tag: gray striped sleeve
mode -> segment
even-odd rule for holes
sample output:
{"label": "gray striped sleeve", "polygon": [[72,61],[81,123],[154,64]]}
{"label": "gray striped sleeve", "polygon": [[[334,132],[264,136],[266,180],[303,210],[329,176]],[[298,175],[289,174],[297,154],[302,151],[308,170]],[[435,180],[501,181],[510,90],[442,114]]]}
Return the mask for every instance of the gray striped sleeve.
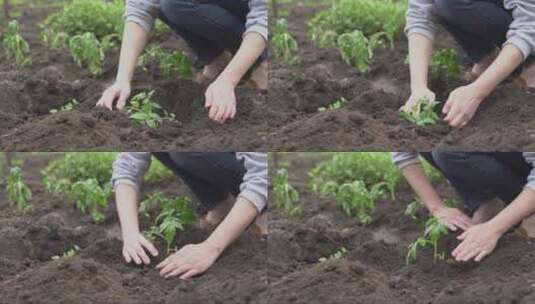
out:
{"label": "gray striped sleeve", "polygon": [[406,15],[406,21],[405,32],[407,36],[416,33],[426,36],[430,39],[434,39],[436,28],[436,19],[435,4],[433,0],[409,0],[409,3]]}
{"label": "gray striped sleeve", "polygon": [[522,52],[524,59],[525,59],[535,51],[535,2],[532,0],[506,0],[504,3],[506,8],[512,10],[513,20],[509,27],[507,34],[507,40],[504,44],[510,44],[515,46]]}
{"label": "gray striped sleeve", "polygon": [[246,27],[246,33],[256,32],[260,34],[267,42],[268,38],[268,15],[267,0],[249,0],[250,11],[247,16]]}
{"label": "gray striped sleeve", "polygon": [[241,191],[240,196],[242,196],[255,205],[259,213],[261,212],[267,207],[268,191],[268,170],[267,153],[238,152],[236,156],[239,160],[243,160],[246,170],[240,189]]}
{"label": "gray striped sleeve", "polygon": [[160,5],[159,4],[159,0],[127,0],[126,3],[124,18],[125,22],[133,22],[137,24],[141,27],[147,32],[149,32],[153,29],[155,21],[159,14]]}
{"label": "gray striped sleeve", "polygon": [[535,191],[535,152],[523,152],[523,155],[527,163],[531,164],[533,168],[532,169],[528,177],[526,186]]}
{"label": "gray striped sleeve", "polygon": [[151,154],[148,152],[121,152],[118,156],[113,165],[112,180],[111,179],[112,188],[115,190],[118,184],[127,184],[132,186],[139,192],[142,184],[144,175],[150,166],[151,158]]}
{"label": "gray striped sleeve", "polygon": [[400,169],[402,169],[411,164],[418,163],[420,163],[419,154],[416,152],[392,152],[392,159],[394,164]]}

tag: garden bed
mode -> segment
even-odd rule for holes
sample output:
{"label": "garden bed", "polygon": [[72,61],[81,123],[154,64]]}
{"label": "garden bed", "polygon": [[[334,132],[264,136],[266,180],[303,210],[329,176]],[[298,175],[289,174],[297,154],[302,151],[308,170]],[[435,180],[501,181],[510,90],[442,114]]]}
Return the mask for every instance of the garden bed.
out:
{"label": "garden bed", "polygon": [[[246,234],[237,240],[208,272],[201,276],[187,281],[182,281],[177,278],[164,280],[153,267],[165,256],[165,245],[156,243],[161,255],[148,266],[138,266],[126,264],[123,259],[118,218],[113,204],[105,211],[105,220],[100,224],[94,224],[90,216],[82,214],[72,206],[57,198],[52,197],[43,189],[40,171],[48,163],[50,156],[26,156],[22,166],[24,182],[32,189],[33,195],[31,202],[35,207],[35,211],[27,215],[20,215],[8,204],[5,191],[0,191],[0,276],[1,303],[82,303],[125,304],[146,303],[265,303],[267,288],[266,265],[266,242]],[[157,185],[148,185],[146,191],[159,190],[169,195],[189,195],[188,189],[179,181],[174,180]],[[178,247],[199,242],[207,237],[207,233],[196,228],[188,228],[185,233],[180,233],[177,242]],[[81,248],[74,256],[52,260],[52,256],[61,255],[75,244]],[[143,229],[148,228],[150,221],[145,219],[142,223]]]}
{"label": "garden bed", "polygon": [[[423,221],[418,223],[404,213],[406,205],[413,200],[413,193],[406,185],[396,190],[396,200],[382,199],[378,202],[371,225],[363,226],[355,219],[348,217],[334,200],[320,198],[310,191],[307,172],[325,157],[303,153],[296,155],[281,157],[280,163],[288,163],[289,181],[301,194],[297,205],[303,211],[299,217],[289,217],[280,209],[273,209],[270,217],[269,262],[269,278],[273,303],[329,303],[333,304],[352,303],[366,304],[411,303],[459,304],[464,303],[532,303],[535,299],[534,275],[535,243],[510,234],[501,239],[495,252],[479,264],[471,263],[461,265],[440,260],[433,264],[432,249],[420,251],[415,263],[406,265],[407,246],[423,233]],[[452,234],[441,241],[441,248],[449,254],[458,243]],[[335,253],[343,247],[349,251],[345,257],[320,263],[318,259]],[[452,190],[443,181],[437,186],[443,195],[452,194]],[[270,205],[275,206],[274,195],[270,195]]]}
{"label": "garden bed", "polygon": [[[394,41],[395,47],[376,50],[369,73],[362,75],[353,67],[348,66],[342,59],[337,48],[319,48],[309,37],[307,23],[316,13],[326,9],[327,5],[319,5],[317,1],[307,1],[302,3],[280,5],[282,13],[287,11],[288,31],[298,41],[300,64],[290,65],[274,59],[272,63],[269,97],[271,103],[281,103],[282,107],[277,129],[270,129],[270,144],[273,149],[284,151],[323,150],[424,150],[434,148],[481,150],[526,150],[533,147],[533,138],[535,134],[533,93],[520,91],[514,84],[502,84],[484,103],[469,125],[460,130],[453,129],[443,122],[428,127],[418,127],[400,118],[398,110],[410,95],[409,69],[405,62],[407,55],[407,40],[403,35]],[[437,95],[438,101],[445,102],[451,90],[466,83],[459,81],[446,81],[432,78],[430,87]],[[450,36],[441,31],[436,40],[436,48],[458,48]],[[342,97],[348,101],[342,108],[318,113],[318,108],[325,106]],[[272,26],[275,18],[270,19]]]}

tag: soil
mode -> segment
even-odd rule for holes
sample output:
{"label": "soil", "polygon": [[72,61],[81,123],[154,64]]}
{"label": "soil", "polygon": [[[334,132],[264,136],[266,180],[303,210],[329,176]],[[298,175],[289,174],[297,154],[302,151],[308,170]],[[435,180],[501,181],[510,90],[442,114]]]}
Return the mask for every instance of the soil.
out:
{"label": "soil", "polygon": [[[422,220],[416,221],[404,214],[405,205],[413,200],[412,190],[403,185],[396,193],[396,200],[384,199],[379,201],[371,224],[363,226],[356,220],[346,215],[334,200],[319,198],[309,190],[307,172],[325,156],[301,153],[282,157],[279,163],[289,163],[290,183],[296,187],[300,194],[298,205],[303,213],[299,216],[290,218],[278,208],[271,211],[268,250],[269,265],[268,269],[272,303],[327,303],[331,304],[354,303],[362,304],[411,303],[431,304],[533,303],[535,299],[535,267],[533,263],[535,256],[535,243],[521,238],[510,232],[501,239],[496,250],[479,264],[471,263],[461,264],[439,261],[433,264],[432,249],[420,251],[415,263],[407,265],[405,259],[408,245],[422,233],[426,215],[422,210],[418,215]],[[451,234],[440,242],[440,250],[449,254],[459,242]],[[329,256],[344,246],[349,253],[344,258],[318,263],[319,258]],[[436,185],[443,196],[455,195],[443,180]],[[271,205],[276,204],[271,194]]]}
{"label": "soil", "polygon": [[[236,241],[205,274],[191,280],[183,281],[176,278],[164,280],[153,267],[166,255],[162,254],[148,266],[136,266],[125,263],[122,257],[122,244],[114,202],[107,211],[105,221],[98,225],[93,223],[90,216],[82,214],[72,206],[46,193],[41,184],[40,170],[47,164],[49,156],[27,156],[22,168],[24,180],[33,191],[35,211],[26,215],[21,215],[8,206],[5,190],[0,190],[0,278],[1,304],[96,303],[109,304],[162,303],[265,303],[267,288],[267,274],[266,270],[267,248],[266,241],[245,234]],[[147,185],[145,191],[159,190],[169,195],[190,195],[185,186],[179,180],[157,185]],[[207,232],[191,227],[177,237],[177,247],[199,242],[207,237]],[[50,259],[77,244],[81,249],[75,256],[56,260]],[[142,221],[143,230],[150,226],[150,220],[146,219]],[[161,254],[165,252],[164,244],[155,243]]]}
{"label": "soil", "polygon": [[[299,43],[299,56],[302,63],[292,66],[277,60],[272,61],[269,103],[281,105],[277,129],[270,128],[269,142],[271,150],[285,151],[380,150],[427,150],[436,148],[464,150],[524,150],[535,147],[532,140],[535,134],[533,93],[522,91],[510,83],[501,84],[485,101],[476,115],[466,127],[460,130],[452,128],[442,121],[436,125],[421,128],[401,119],[397,110],[405,103],[410,94],[408,66],[404,62],[407,56],[407,41],[403,34],[396,40],[394,49],[388,48],[376,51],[370,73],[361,75],[356,68],[346,65],[342,60],[338,50],[333,48],[319,48],[312,42],[308,33],[307,21],[318,12],[328,7],[316,1],[307,1],[300,4],[280,5],[289,24],[289,31]],[[468,83],[432,78],[429,86],[437,95],[437,100],[444,102],[452,90]],[[435,42],[436,48],[454,48],[462,53],[450,36],[441,30]],[[349,102],[340,109],[318,113],[317,109],[343,97]],[[275,17],[270,19],[274,23]]]}
{"label": "soil", "polygon": [[[194,150],[213,151],[258,150],[265,145],[267,125],[270,119],[277,117],[278,109],[267,103],[266,96],[260,94],[252,87],[244,84],[238,87],[236,94],[238,101],[238,115],[232,122],[222,125],[211,121],[204,107],[204,95],[207,85],[202,85],[190,80],[165,78],[157,70],[150,74],[137,68],[134,79],[132,97],[140,91],[156,90],[155,99],[166,109],[176,115],[177,122],[164,123],[158,130],[134,124],[124,112],[94,108],[104,89],[114,82],[118,60],[118,51],[112,51],[106,55],[103,75],[94,78],[87,70],[77,67],[67,49],[53,50],[44,47],[40,40],[38,24],[48,15],[60,9],[41,5],[16,6],[21,13],[19,20],[23,37],[30,43],[33,65],[25,67],[19,67],[6,57],[4,50],[0,49],[0,148],[5,151],[31,151],[144,150],[148,147],[152,150]],[[171,50],[179,49],[187,51],[182,40],[172,35],[166,39],[155,39],[154,43]],[[49,115],[49,110],[58,108],[74,98],[81,103],[74,111]]]}

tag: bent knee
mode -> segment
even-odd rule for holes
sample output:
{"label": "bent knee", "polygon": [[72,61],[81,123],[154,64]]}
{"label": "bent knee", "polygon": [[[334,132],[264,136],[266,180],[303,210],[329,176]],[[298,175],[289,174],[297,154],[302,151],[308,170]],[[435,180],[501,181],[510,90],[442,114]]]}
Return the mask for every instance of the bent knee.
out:
{"label": "bent knee", "polygon": [[459,10],[464,10],[468,8],[473,4],[474,0],[434,0],[437,14],[443,18],[450,20],[454,19],[458,14]]}

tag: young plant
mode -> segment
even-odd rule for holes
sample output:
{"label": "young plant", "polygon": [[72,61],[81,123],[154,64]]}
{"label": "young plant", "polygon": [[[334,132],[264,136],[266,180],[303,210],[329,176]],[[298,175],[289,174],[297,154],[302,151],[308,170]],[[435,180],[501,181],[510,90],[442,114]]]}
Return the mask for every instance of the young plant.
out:
{"label": "young plant", "polygon": [[439,115],[434,111],[435,106],[439,104],[439,102],[430,100],[426,98],[418,100],[410,109],[405,109],[400,112],[400,116],[404,119],[420,127],[436,124],[440,119]]}
{"label": "young plant", "polygon": [[76,255],[76,253],[80,251],[80,247],[78,245],[74,245],[71,249],[66,250],[62,255],[58,255],[52,256],[51,260],[57,260],[66,258],[70,258]]}
{"label": "young plant", "polygon": [[[165,121],[175,121],[175,115],[166,111],[157,103],[153,99],[154,91],[149,92],[143,92],[133,97],[130,104],[126,108],[127,113],[130,114],[130,118],[134,120],[136,123],[143,124],[151,128],[157,128]],[[157,113],[161,112],[162,114]]]}
{"label": "young plant", "polygon": [[73,99],[69,102],[68,102],[60,108],[58,109],[54,109],[50,110],[50,114],[54,114],[60,112],[69,112],[73,110],[75,106],[79,105],[79,102],[75,99]]}
{"label": "young plant", "polygon": [[407,264],[415,261],[416,260],[418,248],[424,248],[428,246],[433,246],[433,263],[435,263],[439,260],[445,260],[445,252],[439,253],[438,250],[438,245],[441,237],[445,236],[449,234],[447,227],[439,222],[436,218],[432,217],[426,222],[425,227],[425,231],[423,237],[420,237],[414,242],[409,245],[409,250],[407,256]]}
{"label": "young plant", "polygon": [[412,219],[416,220],[418,219],[417,214],[417,212],[421,209],[422,205],[418,200],[413,200],[412,202],[408,204],[405,210],[404,214],[410,216],[411,216]]}
{"label": "young plant", "polygon": [[347,100],[343,97],[339,98],[341,99],[336,100],[328,105],[327,107],[322,107],[318,108],[319,113],[320,112],[323,112],[329,110],[333,110],[340,109],[343,105],[347,103]]}
{"label": "young plant", "polygon": [[383,196],[385,192],[381,189],[387,184],[383,183],[379,183],[372,186],[369,190],[363,181],[357,180],[353,182],[342,184],[338,189],[336,196],[337,202],[341,204],[342,208],[347,215],[351,216],[355,215],[363,225],[371,223],[372,219],[371,215],[374,211],[376,206],[376,200]]}
{"label": "young plant", "polygon": [[433,75],[440,76],[445,75],[447,79],[457,78],[461,72],[461,66],[459,57],[454,49],[444,49],[434,53],[431,59],[430,64],[431,71]]}
{"label": "young plant", "polygon": [[16,63],[22,66],[31,64],[31,59],[27,55],[30,50],[29,45],[26,41],[20,34],[20,28],[19,24],[17,20],[13,20],[9,22],[4,34],[3,43],[4,48],[7,54],[8,59],[14,58]]}
{"label": "young plant", "polygon": [[293,186],[289,184],[288,179],[288,174],[287,170],[283,168],[278,170],[275,177],[274,183],[273,190],[275,194],[277,203],[277,207],[283,209],[291,216],[297,215],[301,211],[300,208],[295,206],[295,204],[299,199],[299,193]]}
{"label": "young plant", "polygon": [[348,253],[347,249],[345,247],[341,247],[339,250],[332,254],[328,257],[322,257],[317,260],[321,263],[329,261],[338,260],[346,256]]}
{"label": "young plant", "polygon": [[354,63],[356,67],[361,73],[365,73],[369,72],[371,59],[373,58],[374,50],[383,45],[381,38],[386,34],[382,33],[376,33],[367,38],[362,31],[356,30],[350,33],[346,33],[339,36],[337,42],[342,57],[346,64],[351,65]]}
{"label": "young plant", "polygon": [[69,39],[69,46],[70,52],[74,60],[80,67],[87,66],[92,74],[96,76],[102,74],[102,63],[104,59],[104,52],[101,44],[93,33],[88,32],[81,35],[77,35]]}
{"label": "young plant", "polygon": [[94,178],[91,178],[86,180],[75,182],[70,188],[68,195],[70,199],[76,203],[76,207],[83,213],[89,212],[95,222],[99,223],[104,220],[104,216],[101,211],[108,207],[108,201],[112,192],[111,187],[107,185],[103,187],[99,184],[98,180]]}
{"label": "young plant", "polygon": [[299,63],[300,60],[297,54],[298,50],[298,43],[291,35],[288,31],[288,24],[286,19],[277,19],[273,36],[271,42],[274,51],[275,57],[280,59],[286,62],[291,65]]}
{"label": "young plant", "polygon": [[144,71],[148,72],[148,66],[152,63],[157,63],[159,68],[165,77],[178,76],[185,79],[188,79],[192,77],[192,72],[190,59],[182,52],[178,51],[171,52],[167,52],[160,47],[153,47],[148,49],[145,53],[141,55],[138,61],[138,66],[142,67]]}
{"label": "young plant", "polygon": [[160,207],[161,211],[156,219],[153,227],[147,232],[148,236],[152,239],[157,236],[165,240],[168,254],[175,243],[176,236],[179,231],[183,231],[187,225],[194,223],[196,219],[194,214],[190,206],[190,200],[185,197],[175,197],[174,199],[168,198],[161,194],[156,193],[152,197],[156,197],[157,201],[150,201],[145,204],[146,208],[154,203],[158,203]]}
{"label": "young plant", "polygon": [[32,197],[32,193],[29,187],[23,182],[22,177],[22,173],[20,167],[12,167],[10,170],[9,175],[7,180],[7,184],[6,188],[10,205],[11,206],[15,206],[19,212],[25,213],[29,212],[33,210],[33,206],[28,203]]}

